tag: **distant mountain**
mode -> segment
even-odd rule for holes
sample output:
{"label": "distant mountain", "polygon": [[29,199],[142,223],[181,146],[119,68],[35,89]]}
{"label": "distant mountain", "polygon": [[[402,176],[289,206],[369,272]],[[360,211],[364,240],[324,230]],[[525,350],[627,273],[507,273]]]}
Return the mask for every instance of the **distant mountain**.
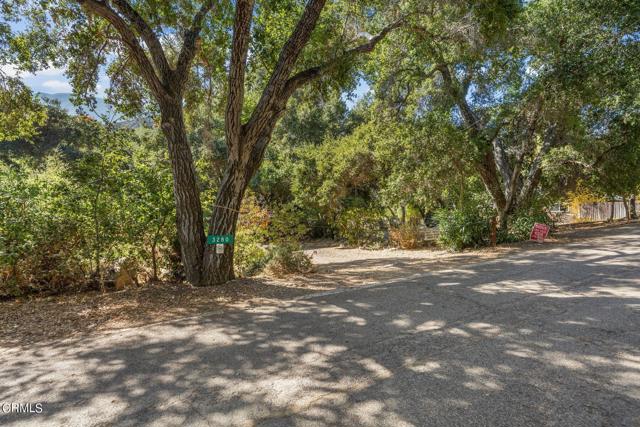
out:
{"label": "distant mountain", "polygon": [[[37,95],[44,100],[57,101],[60,105],[60,106],[70,114],[74,115],[78,113],[78,109],[70,100],[72,94],[66,93],[56,93],[52,94],[39,92]],[[97,103],[95,111],[97,114],[89,110],[85,107],[81,107],[81,110],[87,115],[93,117],[97,117],[97,115],[112,115],[112,107],[107,104],[103,98],[96,98]]]}
{"label": "distant mountain", "polygon": [[[53,94],[40,92],[36,94],[42,99],[59,103],[60,107],[72,115],[76,115],[79,110],[70,100],[72,94],[66,93],[57,93]],[[88,110],[86,106],[79,109],[88,116],[95,118],[106,115],[108,118],[113,119],[114,112],[112,107],[106,103],[103,98],[96,98],[96,107],[95,112]],[[125,119],[120,118],[120,120],[116,122],[116,126],[128,128],[149,127],[153,127],[153,121],[148,117],[141,116],[133,118]]]}

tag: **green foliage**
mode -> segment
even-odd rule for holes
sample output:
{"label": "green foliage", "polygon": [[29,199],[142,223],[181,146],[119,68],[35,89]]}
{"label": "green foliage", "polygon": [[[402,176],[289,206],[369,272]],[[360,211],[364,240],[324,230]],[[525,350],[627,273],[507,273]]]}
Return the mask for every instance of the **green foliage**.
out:
{"label": "green foliage", "polygon": [[241,277],[246,277],[254,275],[262,271],[269,259],[269,255],[265,247],[265,241],[268,235],[269,217],[269,212],[258,204],[254,194],[248,194],[245,198],[243,202],[236,232],[235,246],[234,267],[237,273]]}
{"label": "green foliage", "polygon": [[257,274],[263,270],[270,258],[268,251],[264,247],[263,241],[254,233],[245,229],[239,229],[236,235],[236,239],[234,261],[234,268],[239,277],[249,277]]}
{"label": "green foliage", "polygon": [[242,277],[252,276],[266,269],[268,273],[278,276],[295,273],[305,273],[311,270],[311,259],[301,251],[300,241],[309,230],[304,221],[303,213],[290,203],[283,205],[275,206],[271,212],[259,205],[254,195],[250,193],[243,203],[237,231],[234,262],[237,273]]}
{"label": "green foliage", "polygon": [[372,125],[365,125],[358,128],[347,137],[329,140],[317,147],[309,146],[299,152],[302,158],[295,172],[292,188],[296,203],[300,205],[314,206],[328,216],[350,206],[366,204],[368,199],[373,198],[377,187],[377,164],[374,153],[375,135],[371,130]]}
{"label": "green foliage", "polygon": [[271,215],[268,230],[268,237],[271,242],[294,241],[299,241],[307,235],[310,229],[306,222],[305,212],[297,207],[292,203],[277,205],[274,207]]}
{"label": "green foliage", "polygon": [[83,237],[77,223],[69,218],[70,207],[64,194],[65,189],[70,183],[65,167],[57,156],[46,159],[44,166],[34,168],[22,163],[20,167],[0,166],[0,248],[0,295],[15,295],[39,290],[56,291],[78,284],[83,280],[87,265],[82,256],[81,248]]}
{"label": "green foliage", "polygon": [[290,240],[276,243],[269,248],[269,259],[265,269],[268,273],[277,277],[292,274],[305,274],[310,272],[313,266],[311,258],[303,252],[300,243],[295,241]]}
{"label": "green foliage", "polygon": [[519,211],[512,215],[509,221],[507,231],[499,230],[497,238],[499,242],[511,242],[524,241],[529,239],[532,228],[535,223],[547,224],[548,225],[553,226],[551,220],[547,214],[541,210],[532,209],[527,211]]}
{"label": "green foliage", "polygon": [[32,139],[37,133],[38,127],[43,125],[46,119],[46,111],[44,107],[24,84],[17,78],[6,76],[0,70],[0,143],[20,139]]}
{"label": "green foliage", "polygon": [[342,212],[338,216],[336,222],[339,237],[345,240],[348,245],[355,246],[373,247],[381,245],[384,241],[385,235],[384,231],[385,225],[385,219],[381,212],[375,209],[355,207]]}
{"label": "green foliage", "polygon": [[110,282],[120,265],[126,261],[140,266],[140,271],[149,279],[170,272],[173,234],[171,225],[174,221],[171,181],[166,158],[162,155],[155,139],[138,137],[128,130],[115,130],[87,118],[64,119],[73,127],[69,140],[63,141],[43,158],[14,158],[12,165],[2,165],[0,172],[0,202],[3,214],[0,220],[0,270],[2,274],[0,294],[18,294],[36,291],[55,292],[90,283],[104,284]]}
{"label": "green foliage", "polygon": [[480,211],[469,207],[464,207],[466,208],[449,210],[443,209],[436,211],[435,218],[438,224],[439,232],[439,243],[446,248],[458,251],[470,247],[477,247],[485,245],[489,237],[490,229],[490,223],[488,218],[482,215]]}

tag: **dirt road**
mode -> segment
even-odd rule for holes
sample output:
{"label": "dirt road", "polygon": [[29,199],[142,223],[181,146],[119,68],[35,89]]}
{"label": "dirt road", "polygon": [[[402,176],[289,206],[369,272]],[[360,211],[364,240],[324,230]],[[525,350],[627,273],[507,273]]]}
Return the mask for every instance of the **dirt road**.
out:
{"label": "dirt road", "polygon": [[640,426],[640,226],[634,225],[591,231],[585,239],[549,246],[532,246],[497,259],[431,272],[418,273],[407,279],[302,296],[252,308],[227,308],[223,311],[149,326],[0,350],[0,403],[42,403],[40,414],[0,413],[0,425],[67,426],[129,425],[252,426]]}

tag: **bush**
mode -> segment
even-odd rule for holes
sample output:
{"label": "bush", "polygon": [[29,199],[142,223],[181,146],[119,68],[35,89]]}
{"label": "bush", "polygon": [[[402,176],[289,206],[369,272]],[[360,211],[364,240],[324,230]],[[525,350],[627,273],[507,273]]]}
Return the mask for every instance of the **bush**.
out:
{"label": "bush", "polygon": [[269,260],[266,266],[266,271],[270,274],[276,276],[282,276],[290,274],[302,274],[309,273],[312,269],[312,263],[311,258],[303,252],[299,243],[290,241],[291,242],[281,242],[272,246],[269,251]]}
{"label": "bush", "polygon": [[299,209],[292,203],[286,203],[275,207],[269,219],[268,229],[267,233],[269,240],[273,242],[286,241],[299,241],[305,237],[309,232],[310,228],[306,222],[305,213]]}
{"label": "bush", "polygon": [[65,169],[54,159],[43,168],[33,169],[25,165],[13,167],[0,166],[0,248],[0,296],[15,296],[38,291],[60,291],[63,287],[77,284],[84,279],[86,265],[80,258],[84,236],[78,231],[80,227],[77,220],[68,218],[71,211],[63,198],[58,196],[61,188],[70,184],[64,177]]}
{"label": "bush", "polygon": [[248,193],[243,202],[236,232],[234,254],[234,267],[237,274],[241,277],[247,277],[257,274],[263,270],[269,259],[269,255],[267,251],[264,247],[264,241],[267,235],[267,230],[269,223],[269,212],[265,209],[259,206],[253,193]]}
{"label": "bush", "polygon": [[443,246],[450,249],[458,251],[470,247],[478,247],[486,244],[490,233],[490,224],[488,219],[484,217],[478,209],[461,209],[448,210],[442,209],[437,211],[435,216],[439,229],[439,243]]}
{"label": "bush", "polygon": [[378,246],[384,242],[384,230],[383,232],[384,219],[382,215],[379,211],[373,209],[359,208],[351,208],[341,213],[338,217],[336,224],[339,236],[347,242],[347,244],[354,246]]}
{"label": "bush", "polygon": [[110,130],[91,120],[69,118],[75,132],[72,144],[58,149],[45,157],[17,158],[8,165],[0,164],[0,296],[16,296],[35,292],[54,293],[80,287],[111,284],[119,259],[132,259],[139,264],[141,273],[154,270],[157,274],[163,268],[175,231],[167,225],[173,223],[174,208],[171,193],[171,177],[168,160],[154,140],[137,138],[129,129]]}
{"label": "bush", "polygon": [[420,247],[422,243],[422,232],[419,224],[414,222],[409,222],[396,227],[391,227],[389,233],[390,241],[393,245],[402,249],[414,249]]}
{"label": "bush", "polygon": [[236,243],[234,260],[236,273],[242,277],[248,277],[259,273],[265,269],[271,274],[278,276],[295,273],[305,273],[311,270],[311,259],[302,252],[299,240],[307,233],[309,228],[304,224],[302,214],[291,204],[286,204],[275,207],[272,214],[257,203],[255,196],[250,192],[243,203],[236,236]]}
{"label": "bush", "polygon": [[529,239],[532,227],[536,223],[550,224],[551,220],[547,214],[543,211],[533,210],[535,211],[517,212],[510,218],[507,229],[507,232],[500,232],[498,236],[500,242],[509,242],[524,241]]}
{"label": "bush", "polygon": [[241,277],[248,277],[260,273],[264,268],[269,260],[269,254],[263,247],[260,240],[240,229],[236,235],[236,244],[234,250],[234,266],[237,275]]}

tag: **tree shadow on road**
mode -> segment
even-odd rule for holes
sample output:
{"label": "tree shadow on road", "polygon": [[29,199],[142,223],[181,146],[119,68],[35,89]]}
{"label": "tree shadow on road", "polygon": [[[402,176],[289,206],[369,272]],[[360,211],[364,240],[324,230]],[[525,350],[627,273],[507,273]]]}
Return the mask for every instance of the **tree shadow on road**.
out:
{"label": "tree shadow on road", "polygon": [[403,282],[250,309],[229,309],[223,313],[115,333],[104,337],[87,337],[0,353],[0,402],[44,402],[44,412],[38,415],[0,415],[0,425],[199,425],[322,426],[555,425],[570,426],[635,425],[640,422],[640,282],[638,276],[640,245],[636,228],[634,237],[608,236],[605,249],[583,241],[514,260],[497,260],[454,270],[441,271]]}

